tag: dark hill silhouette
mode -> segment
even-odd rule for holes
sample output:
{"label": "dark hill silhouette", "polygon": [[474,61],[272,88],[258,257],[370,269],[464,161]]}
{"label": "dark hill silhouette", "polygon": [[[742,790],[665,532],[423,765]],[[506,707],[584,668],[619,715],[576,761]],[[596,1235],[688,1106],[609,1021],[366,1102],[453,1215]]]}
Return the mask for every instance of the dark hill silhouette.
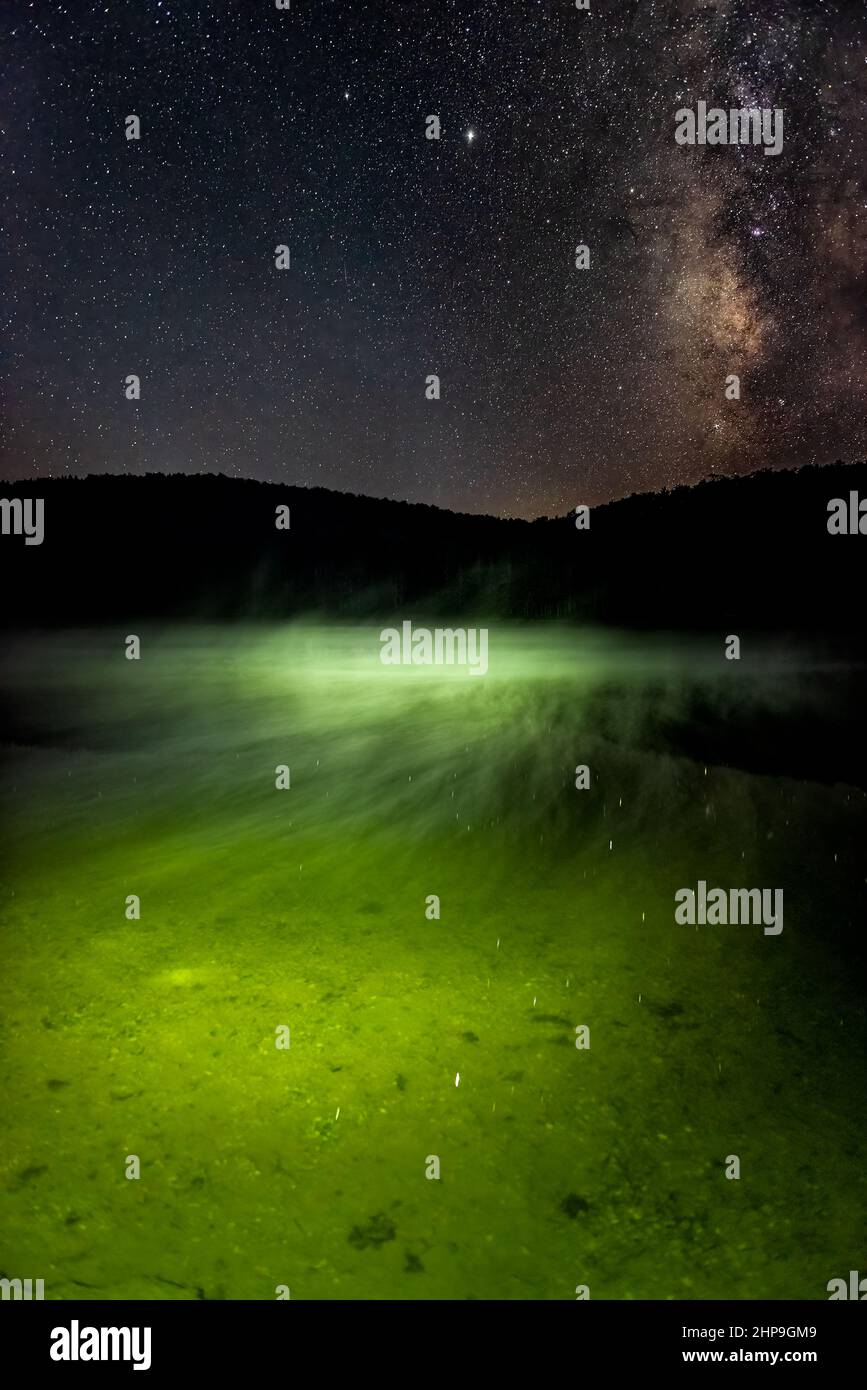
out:
{"label": "dark hill silhouette", "polygon": [[[45,540],[41,546],[25,546],[22,537],[0,536],[7,625],[63,625],[154,618],[271,618],[311,612],[346,618],[472,613],[519,618],[563,618],[648,628],[819,633],[859,647],[861,578],[867,558],[867,536],[830,536],[827,531],[827,501],[855,490],[867,497],[867,464],[858,463],[717,480],[666,493],[638,495],[591,510],[590,530],[577,531],[573,517],[519,521],[450,513],[433,507],[217,476],[101,476],[10,484],[0,488],[0,496],[45,499]],[[291,508],[291,529],[277,531],[273,520],[279,504]]]}
{"label": "dark hill silhouette", "polygon": [[[573,516],[529,522],[449,513],[432,507],[214,476],[89,477],[14,484],[0,490],[0,497],[45,499],[45,543],[27,547],[21,536],[0,536],[7,628],[118,625],[124,634],[151,620],[245,620],[306,616],[391,623],[407,618],[560,619],[704,635],[720,641],[727,633],[773,636],[783,649],[804,642],[814,657],[832,656],[837,664],[821,666],[806,704],[802,694],[787,712],[735,704],[723,720],[698,686],[676,721],[660,713],[647,727],[648,744],[723,764],[867,786],[867,754],[861,728],[867,693],[867,656],[861,608],[867,536],[830,536],[827,529],[829,499],[867,493],[867,464],[838,465],[709,482],[663,494],[638,495],[592,510],[589,530],[576,530]],[[3,700],[7,741],[37,739],[25,708]],[[290,530],[275,529],[276,507],[291,508]]]}

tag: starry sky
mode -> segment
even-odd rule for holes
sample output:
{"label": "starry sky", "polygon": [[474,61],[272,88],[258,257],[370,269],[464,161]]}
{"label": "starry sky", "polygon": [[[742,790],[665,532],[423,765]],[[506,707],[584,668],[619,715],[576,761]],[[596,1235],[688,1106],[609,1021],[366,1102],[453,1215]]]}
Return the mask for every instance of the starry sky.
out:
{"label": "starry sky", "polygon": [[[593,0],[587,13],[568,0],[292,0],[288,13],[265,0],[4,0],[0,24],[4,239],[2,476],[7,479],[94,473],[220,473],[423,502],[459,510],[529,517],[722,474],[864,457],[867,428],[867,6],[842,0]],[[752,146],[690,147],[675,143],[675,111],[698,103],[784,109],[784,150],[775,158]],[[124,398],[127,375],[141,376],[141,400]],[[141,118],[141,140],[124,138],[128,114]],[[741,400],[725,399],[727,375],[740,376]],[[426,400],[425,378],[438,374],[442,398]],[[275,269],[277,245],[290,247],[291,268]],[[439,141],[424,138],[429,114],[442,122]],[[579,242],[590,247],[589,269],[574,267]]]}

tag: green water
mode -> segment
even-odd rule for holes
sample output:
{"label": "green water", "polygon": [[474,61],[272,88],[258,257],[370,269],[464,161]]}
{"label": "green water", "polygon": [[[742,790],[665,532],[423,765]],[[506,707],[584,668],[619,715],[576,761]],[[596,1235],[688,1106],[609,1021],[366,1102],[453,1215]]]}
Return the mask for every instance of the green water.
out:
{"label": "green water", "polygon": [[[142,630],[142,660],[125,660],[122,633],[82,632],[20,640],[7,655],[7,689],[30,723],[28,738],[5,750],[6,851],[2,884],[0,1269],[5,1277],[44,1278],[47,1298],[273,1299],[280,1284],[296,1299],[467,1298],[571,1299],[586,1284],[592,1298],[827,1298],[827,1280],[864,1265],[865,1006],[847,935],[864,915],[864,793],[705,765],[663,750],[657,730],[682,716],[697,685],[714,696],[721,721],[746,702],[783,711],[815,689],[815,672],[768,652],[748,679],[708,647],[552,628],[491,628],[488,674],[381,666],[377,630],[301,626]],[[774,938],[757,926],[676,926],[674,892],[701,879],[727,887],[783,887],[784,931]],[[576,764],[591,766],[590,790],[574,789]],[[275,767],[291,767],[291,789],[275,790]],[[124,915],[129,894],[141,897],[140,921]],[[590,1027],[590,1049],[575,1048],[577,1025]],[[139,1156],[141,1178],[125,1177],[127,1155]],[[730,1154],[740,1157],[741,1179],[725,1178]],[[289,1050],[274,1046],[279,1026],[290,1028]],[[440,1158],[440,1179],[425,1177],[430,1155]],[[425,915],[432,894],[441,900],[439,921]]]}

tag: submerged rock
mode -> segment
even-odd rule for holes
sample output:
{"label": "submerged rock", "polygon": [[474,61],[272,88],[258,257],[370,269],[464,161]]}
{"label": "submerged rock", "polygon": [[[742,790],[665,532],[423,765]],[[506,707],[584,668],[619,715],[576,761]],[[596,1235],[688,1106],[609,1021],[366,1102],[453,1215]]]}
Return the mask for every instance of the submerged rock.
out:
{"label": "submerged rock", "polygon": [[567,1215],[570,1219],[574,1219],[580,1214],[587,1213],[590,1209],[590,1203],[584,1198],[577,1194],[569,1193],[559,1205],[559,1209]]}
{"label": "submerged rock", "polygon": [[396,1238],[396,1228],[394,1223],[382,1212],[372,1215],[364,1226],[355,1226],[349,1234],[348,1241],[359,1249],[365,1249],[372,1246],[377,1247]]}

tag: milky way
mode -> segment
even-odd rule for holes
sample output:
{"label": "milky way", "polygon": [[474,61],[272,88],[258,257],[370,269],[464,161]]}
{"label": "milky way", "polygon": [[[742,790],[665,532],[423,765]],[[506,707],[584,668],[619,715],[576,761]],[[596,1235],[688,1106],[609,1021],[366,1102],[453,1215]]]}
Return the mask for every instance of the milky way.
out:
{"label": "milky way", "polygon": [[[867,384],[867,25],[863,3],[610,0],[579,12],[570,0],[356,4],[294,0],[288,13],[267,0],[12,3],[4,5],[2,109],[6,246],[3,475],[8,478],[98,472],[214,472],[426,502],[463,510],[530,516],[726,473],[864,457]],[[682,147],[675,142],[675,113],[702,100],[722,108],[782,108],[785,142],[775,158],[755,146]],[[141,400],[124,398],[128,375],[141,377]],[[128,114],[140,117],[141,139],[125,138]],[[277,245],[290,247],[290,269],[275,269]],[[441,399],[426,399],[425,379],[440,377]],[[424,138],[428,116],[439,116],[440,140]],[[726,399],[726,377],[738,375],[741,399]],[[589,268],[575,268],[577,245],[589,247]]]}

